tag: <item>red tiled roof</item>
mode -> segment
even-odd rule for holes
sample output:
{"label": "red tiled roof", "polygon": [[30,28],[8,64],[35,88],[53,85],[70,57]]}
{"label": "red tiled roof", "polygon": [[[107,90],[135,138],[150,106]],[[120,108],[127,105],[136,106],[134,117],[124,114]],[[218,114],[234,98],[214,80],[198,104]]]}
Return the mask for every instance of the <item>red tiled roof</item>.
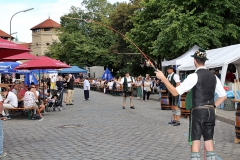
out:
{"label": "red tiled roof", "polygon": [[48,19],[37,25],[30,29],[31,30],[37,29],[52,28],[60,28],[60,24],[56,22],[49,18],[50,19]]}
{"label": "red tiled roof", "polygon": [[23,44],[18,44],[26,48],[30,49],[30,47],[31,43],[21,43]]}
{"label": "red tiled roof", "polygon": [[5,32],[1,30],[0,31],[0,37],[6,37],[10,38],[10,35]]}

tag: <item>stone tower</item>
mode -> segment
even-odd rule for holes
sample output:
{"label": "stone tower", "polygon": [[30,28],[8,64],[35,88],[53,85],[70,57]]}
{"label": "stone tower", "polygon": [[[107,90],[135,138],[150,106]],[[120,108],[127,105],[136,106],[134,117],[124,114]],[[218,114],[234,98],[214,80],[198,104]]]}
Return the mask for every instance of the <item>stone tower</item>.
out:
{"label": "stone tower", "polygon": [[31,27],[32,33],[32,42],[31,46],[32,54],[39,56],[40,56],[44,55],[47,50],[50,44],[51,45],[54,40],[58,40],[58,36],[56,34],[56,29],[60,28],[60,24],[56,22],[49,18],[48,19],[37,25],[32,28]]}

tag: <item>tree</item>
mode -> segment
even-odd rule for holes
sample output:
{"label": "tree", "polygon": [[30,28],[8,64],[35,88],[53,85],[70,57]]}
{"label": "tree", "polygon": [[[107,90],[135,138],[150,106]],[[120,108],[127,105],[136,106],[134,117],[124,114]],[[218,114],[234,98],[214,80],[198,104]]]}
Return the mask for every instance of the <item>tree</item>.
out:
{"label": "tree", "polygon": [[[148,55],[152,62],[156,60],[157,67],[160,68],[161,61],[163,57],[162,56],[158,54],[154,54],[153,50],[154,42],[157,38],[158,35],[160,31],[161,30],[156,21],[158,19],[159,19],[164,12],[165,8],[163,1],[159,2],[160,1],[141,1],[140,6],[142,7],[137,10],[134,13],[131,17],[131,19],[133,23],[134,28],[129,31],[126,35],[132,39],[141,50],[147,55]],[[134,49],[134,47],[131,48]]]}
{"label": "tree", "polygon": [[240,2],[235,0],[231,1],[225,1],[213,0],[209,1],[205,0],[194,0],[190,1],[182,0],[174,0],[167,3],[166,7],[167,9],[160,19],[157,20],[161,31],[160,31],[156,41],[154,43],[154,54],[164,55],[167,59],[171,59],[176,57],[180,55],[185,52],[195,44],[199,45],[201,47],[206,49],[210,49],[234,44],[239,43],[240,34],[240,24],[239,13]]}
{"label": "tree", "polygon": [[184,53],[195,44],[196,44],[206,49],[209,49],[239,43],[240,34],[239,21],[239,7],[240,2],[236,0],[230,1],[208,0],[171,0],[173,1],[166,0],[145,0],[141,2],[142,8],[133,15],[132,19],[134,27],[127,35],[146,53],[151,56],[158,58],[158,62],[164,58],[167,59],[172,59]]}
{"label": "tree", "polygon": [[[83,19],[88,19],[94,17],[93,13],[84,13],[80,8],[72,7],[69,14],[65,15],[61,17],[61,28],[59,32],[59,42],[55,42],[50,46],[48,55],[55,58],[62,60],[71,65],[86,66],[100,65],[107,66],[113,68],[116,64],[115,55],[109,53],[109,48],[115,41],[116,36],[113,32],[106,28],[102,26],[92,23],[88,23]],[[100,20],[104,23],[108,23],[106,18],[102,15],[98,16],[95,17]],[[70,19],[65,17],[80,18],[78,19]]]}

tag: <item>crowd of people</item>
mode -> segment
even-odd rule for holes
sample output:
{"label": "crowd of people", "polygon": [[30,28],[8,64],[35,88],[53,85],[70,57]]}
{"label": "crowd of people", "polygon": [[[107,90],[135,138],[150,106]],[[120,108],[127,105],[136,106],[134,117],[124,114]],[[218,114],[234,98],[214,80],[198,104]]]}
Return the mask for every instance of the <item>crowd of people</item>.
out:
{"label": "crowd of people", "polygon": [[[33,83],[29,85],[17,84],[7,87],[2,88],[3,98],[0,94],[0,115],[1,120],[11,119],[9,114],[8,109],[20,107],[34,107],[34,112],[32,118],[42,120],[43,118],[41,113],[44,109],[47,103],[55,103],[58,98],[54,93],[55,90],[60,91],[60,96],[67,105],[73,105],[74,83],[83,83],[83,85],[85,100],[89,100],[89,92],[91,85],[99,89],[103,88],[103,93],[108,93],[115,90],[121,90],[123,94],[123,99],[122,108],[126,110],[126,105],[127,97],[130,96],[130,109],[135,109],[133,98],[133,88],[136,88],[136,96],[144,102],[148,101],[151,93],[159,92],[159,98],[161,98],[161,90],[168,90],[169,104],[172,107],[173,119],[169,124],[176,126],[180,125],[180,121],[179,96],[187,92],[186,101],[186,106],[190,105],[189,110],[191,108],[189,126],[189,142],[192,143],[191,150],[191,160],[200,160],[200,142],[202,135],[204,139],[204,148],[206,151],[206,159],[208,160],[217,158],[214,152],[213,140],[215,123],[215,111],[214,109],[226,100],[226,93],[219,79],[220,78],[219,71],[217,71],[213,74],[206,69],[205,62],[207,59],[205,50],[199,49],[192,55],[196,67],[196,71],[188,76],[181,84],[179,75],[175,74],[173,66],[168,66],[167,69],[168,76],[167,77],[159,70],[156,71],[156,78],[151,79],[148,73],[145,77],[140,76],[136,77],[130,76],[129,72],[125,72],[125,76],[113,79],[108,82],[105,80],[93,79],[89,80],[86,76],[84,81],[77,79],[71,74],[64,76],[54,76],[45,78],[44,75],[38,85]],[[234,78],[231,73],[228,73],[229,80],[230,81]],[[218,96],[218,100],[214,101],[215,92]],[[61,107],[63,102],[59,101],[57,105]],[[0,156],[4,156],[2,152]]]}
{"label": "crowd of people", "polygon": [[8,110],[19,108],[27,108],[25,109],[33,108],[33,113],[30,119],[37,120],[42,120],[44,116],[40,112],[44,112],[46,107],[50,104],[53,104],[61,110],[63,106],[63,101],[67,105],[73,105],[74,84],[75,78],[72,74],[69,74],[64,76],[58,76],[54,75],[46,77],[44,75],[36,85],[33,81],[31,84],[24,84],[24,82],[13,83],[9,83],[10,86],[2,87],[0,98],[0,118],[3,120],[10,120],[11,118]]}

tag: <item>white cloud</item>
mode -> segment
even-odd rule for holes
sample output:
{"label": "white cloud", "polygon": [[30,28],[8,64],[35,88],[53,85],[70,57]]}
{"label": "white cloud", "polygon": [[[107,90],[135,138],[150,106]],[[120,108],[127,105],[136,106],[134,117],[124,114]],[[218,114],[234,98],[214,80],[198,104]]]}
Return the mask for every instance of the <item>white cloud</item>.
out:
{"label": "white cloud", "polygon": [[[1,21],[0,25],[0,29],[4,31],[9,34],[10,32],[10,20],[13,14],[19,11],[24,10],[29,8],[33,8],[35,9],[27,12],[23,12],[18,14],[13,17],[11,27],[11,33],[18,32],[17,34],[19,41],[26,42],[31,42],[32,40],[32,35],[30,28],[31,28],[47,19],[50,15],[50,18],[59,23],[60,23],[60,17],[65,14],[68,13],[71,6],[74,6],[82,8],[81,4],[83,0],[20,0],[0,0],[0,5],[2,9],[0,11],[0,17]],[[109,0],[109,2],[114,3],[118,1],[119,2],[126,1],[128,0]]]}

